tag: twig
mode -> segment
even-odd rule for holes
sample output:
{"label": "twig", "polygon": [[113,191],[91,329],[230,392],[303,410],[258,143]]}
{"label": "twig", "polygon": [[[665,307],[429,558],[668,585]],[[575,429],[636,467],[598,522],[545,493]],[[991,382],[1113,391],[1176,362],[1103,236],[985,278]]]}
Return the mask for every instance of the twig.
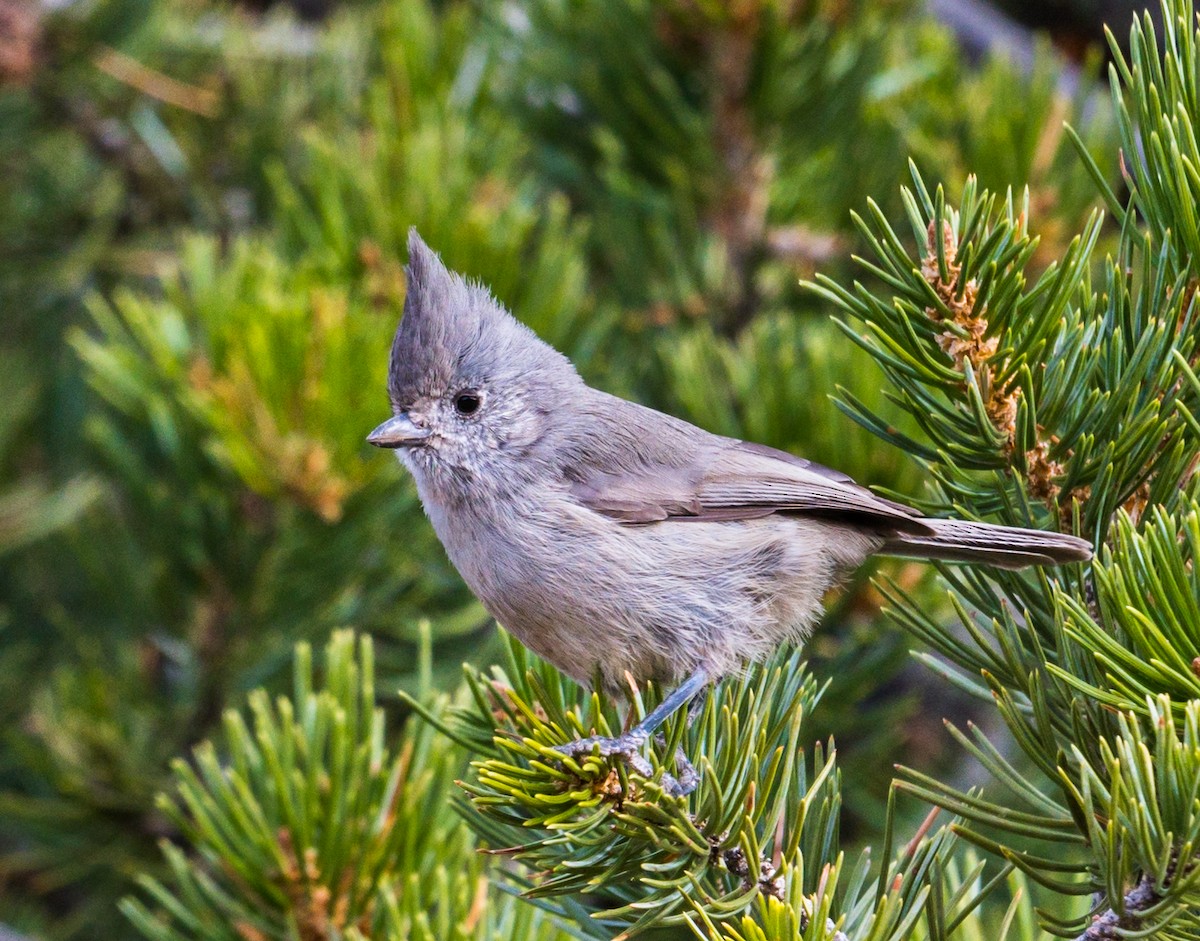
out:
{"label": "twig", "polygon": [[206,117],[212,117],[217,113],[218,97],[214,91],[181,82],[146,66],[129,56],[110,47],[102,47],[93,59],[95,66],[109,76],[152,98]]}
{"label": "twig", "polygon": [[1093,923],[1075,941],[1120,941],[1127,936],[1127,932],[1141,927],[1141,913],[1159,901],[1159,897],[1150,878],[1144,874],[1137,884],[1124,898],[1124,914],[1119,914],[1111,908],[1100,914],[1094,916]]}
{"label": "twig", "polygon": [[711,72],[715,80],[714,123],[714,145],[723,166],[723,179],[709,222],[723,240],[729,267],[730,286],[726,312],[719,329],[734,336],[753,320],[762,302],[753,276],[766,251],[766,226],[770,187],[775,167],[759,140],[749,103],[755,45],[761,25],[755,12],[733,17],[726,27],[714,32],[708,49]]}

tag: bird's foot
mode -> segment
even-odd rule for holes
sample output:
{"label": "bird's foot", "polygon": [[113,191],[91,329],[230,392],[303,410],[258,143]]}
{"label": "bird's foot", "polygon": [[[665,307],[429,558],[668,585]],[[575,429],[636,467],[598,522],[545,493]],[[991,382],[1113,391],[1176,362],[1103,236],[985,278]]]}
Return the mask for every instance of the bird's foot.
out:
{"label": "bird's foot", "polygon": [[[567,756],[579,758],[595,754],[604,757],[616,757],[641,776],[651,778],[654,773],[652,765],[639,751],[649,738],[644,732],[635,729],[618,737],[593,736],[576,740],[556,747],[555,750]],[[665,792],[672,796],[685,796],[694,790],[699,780],[699,774],[681,749],[677,749],[675,760],[679,773],[678,777],[664,771],[661,780],[661,785]]]}
{"label": "bird's foot", "polygon": [[594,736],[583,738],[555,747],[555,751],[571,757],[580,758],[595,754],[604,757],[619,757],[629,768],[646,777],[652,776],[653,770],[649,762],[640,752],[648,737],[643,733],[635,730],[616,737]]}

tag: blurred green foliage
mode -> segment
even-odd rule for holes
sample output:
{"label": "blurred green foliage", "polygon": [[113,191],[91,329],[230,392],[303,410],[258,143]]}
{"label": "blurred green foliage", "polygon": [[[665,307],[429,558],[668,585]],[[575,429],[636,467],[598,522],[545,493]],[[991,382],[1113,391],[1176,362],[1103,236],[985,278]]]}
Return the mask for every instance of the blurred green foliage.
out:
{"label": "blurred green foliage", "polygon": [[386,937],[438,941],[517,937],[538,941],[561,936],[538,910],[511,897],[485,908],[486,864],[446,805],[462,757],[439,740],[433,727],[423,723],[391,751],[384,713],[375,703],[373,647],[368,639],[342,630],[333,635],[322,658],[323,680],[318,684],[310,646],[296,647],[292,697],[271,698],[260,689],[249,697],[250,721],[233,709],[224,716],[221,753],[208,741],[197,747],[190,762],[178,758],[171,764],[178,796],[160,799],[159,807],[192,845],[206,847],[198,864],[168,840],[162,843],[170,870],[161,880],[146,876],[139,881],[158,913],[134,898],[121,906],[145,937],[167,941],[192,938],[257,939]]}
{"label": "blurred green foliage", "polygon": [[[867,355],[828,323],[833,306],[797,286],[817,269],[846,283],[849,257],[869,244],[850,217],[873,193],[894,218],[909,158],[957,192],[972,172],[991,187],[1028,186],[1042,237],[1031,265],[1057,258],[1097,202],[1091,175],[1060,128],[1069,119],[1114,187],[1118,129],[1101,100],[1061,94],[1055,57],[1044,49],[1030,75],[1000,58],[976,72],[914,1],[762,3],[363,0],[338,6],[316,24],[215,0],[85,0],[64,4],[0,1],[0,12],[24,25],[0,34],[0,398],[0,921],[45,938],[133,937],[115,905],[138,872],[169,878],[157,844],[191,832],[151,797],[172,785],[171,758],[189,754],[253,688],[283,689],[296,641],[317,643],[346,624],[373,637],[382,690],[420,687],[414,664],[424,649],[435,685],[451,688],[463,658],[483,666],[503,653],[490,622],[453,573],[396,464],[367,450],[361,438],[387,412],[382,375],[403,296],[403,234],[414,224],[451,266],[481,280],[596,383],[712,428],[796,451],[898,492],[920,493],[918,467],[847,420],[828,396],[838,388],[906,434],[915,423],[886,393]],[[814,737],[846,736],[841,761],[849,835],[874,836],[883,828],[890,765],[920,753],[928,770],[956,774],[938,719],[968,707],[904,673],[908,640],[879,620],[880,595],[863,578],[849,586],[811,648],[832,684],[810,724]],[[949,609],[916,566],[888,570],[937,614]],[[467,848],[468,836],[447,824],[447,841]]]}

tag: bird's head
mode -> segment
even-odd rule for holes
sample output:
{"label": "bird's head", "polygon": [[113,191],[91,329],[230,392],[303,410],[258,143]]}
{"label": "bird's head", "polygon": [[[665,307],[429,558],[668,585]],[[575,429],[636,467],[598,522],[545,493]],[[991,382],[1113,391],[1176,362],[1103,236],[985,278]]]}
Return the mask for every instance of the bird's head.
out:
{"label": "bird's head", "polygon": [[413,229],[408,238],[409,258],[404,312],[392,345],[388,384],[393,417],[376,428],[366,440],[379,447],[396,449],[404,463],[422,480],[465,486],[515,473],[524,453],[541,439],[554,412],[582,384],[569,361],[514,318],[483,287],[449,271]]}

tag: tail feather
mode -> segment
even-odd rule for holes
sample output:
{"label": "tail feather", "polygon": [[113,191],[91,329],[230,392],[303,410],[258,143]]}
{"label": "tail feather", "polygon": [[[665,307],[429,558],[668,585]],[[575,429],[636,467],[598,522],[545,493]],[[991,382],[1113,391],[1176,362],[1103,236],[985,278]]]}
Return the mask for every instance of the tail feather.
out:
{"label": "tail feather", "polygon": [[923,559],[982,564],[1011,569],[1018,569],[1034,565],[1055,565],[1089,560],[1092,556],[1091,545],[1079,537],[1047,531],[1010,527],[960,520],[922,519],[933,531],[932,535],[895,534],[879,549],[880,554]]}

